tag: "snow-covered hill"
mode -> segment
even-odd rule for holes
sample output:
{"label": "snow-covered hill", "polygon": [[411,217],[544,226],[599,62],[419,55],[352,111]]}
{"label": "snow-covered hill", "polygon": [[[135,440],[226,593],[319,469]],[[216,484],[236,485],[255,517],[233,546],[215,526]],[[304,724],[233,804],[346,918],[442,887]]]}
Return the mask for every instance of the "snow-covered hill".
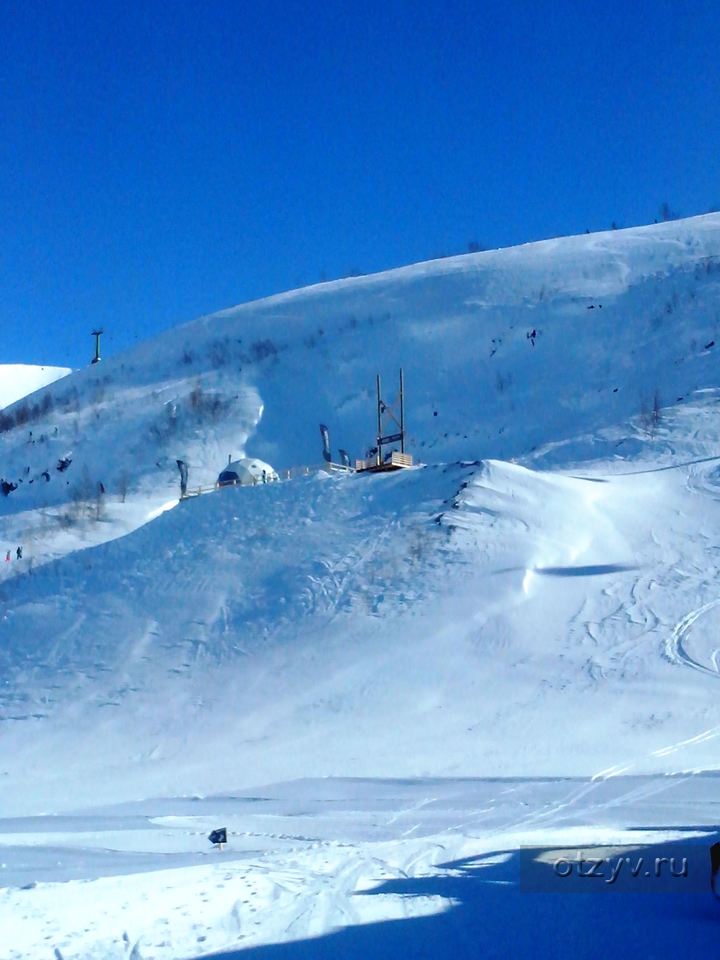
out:
{"label": "snow-covered hill", "polygon": [[[4,413],[22,422],[0,435],[0,454],[6,479],[23,483],[2,510],[63,503],[68,489],[102,483],[111,493],[124,486],[164,500],[177,489],[176,457],[190,463],[190,485],[213,483],[229,454],[259,456],[280,469],[320,461],[319,421],[329,425],[334,446],[359,457],[375,442],[374,374],[382,373],[387,401],[395,397],[398,367],[405,367],[411,451],[425,462],[487,457],[518,458],[541,444],[592,432],[651,410],[656,398],[663,407],[714,381],[716,349],[720,349],[720,214],[654,226],[550,241],[421,264],[378,275],[318,285],[249,304],[186,324],[122,354],[80,371],[39,393],[30,408],[20,403]],[[61,479],[54,472],[59,458],[72,457],[73,465]],[[52,481],[29,486],[47,470]]]}
{"label": "snow-covered hill", "polygon": [[109,799],[218,790],[305,775],[593,775],[616,766],[635,772],[675,772],[680,752],[684,769],[714,766],[720,718],[707,678],[719,676],[714,641],[706,631],[714,616],[715,540],[720,538],[718,442],[720,410],[715,392],[665,416],[658,445],[674,451],[677,470],[612,459],[586,464],[581,473],[537,471],[498,461],[431,466],[381,477],[320,475],[251,489],[230,489],[186,502],[127,537],[65,558],[3,585],[0,664],[5,683],[0,702],[7,724],[1,768],[12,790],[2,803],[7,813],[76,805],[80,796]]}
{"label": "snow-covered hill", "polygon": [[68,368],[37,366],[22,364],[0,364],[0,410],[5,407],[66,376],[72,371]]}
{"label": "snow-covered hill", "polygon": [[[716,634],[720,480],[720,214],[461,257],[288,293],[195,321],[92,368],[78,372],[3,411],[0,472],[15,487],[0,499],[0,545],[12,558],[0,566],[0,814],[8,818],[91,809],[99,837],[115,815],[125,832],[139,827],[131,800],[198,795],[198,817],[183,822],[182,883],[195,890],[189,850],[216,815],[232,809],[209,796],[245,789],[247,796],[276,795],[266,784],[306,777],[365,778],[350,801],[364,811],[376,778],[409,780],[389,803],[380,852],[374,832],[353,834],[363,865],[349,875],[337,849],[325,861],[343,893],[307,925],[289,908],[288,925],[248,929],[249,909],[234,903],[210,937],[213,948],[317,934],[361,922],[350,901],[374,861],[384,879],[440,870],[443,859],[516,849],[534,831],[578,827],[553,841],[582,842],[600,815],[585,799],[603,793],[604,839],[629,839],[628,828],[662,824],[671,836],[708,821],[707,804],[694,804],[688,772],[717,769],[720,661]],[[311,474],[251,489],[225,489],[177,504],[177,457],[190,464],[190,486],[211,484],[230,454],[261,456],[280,470],[320,461],[319,422],[330,425],[333,443],[359,456],[374,442],[374,373],[391,385],[403,365],[411,448],[421,467],[384,476]],[[191,931],[153,943],[102,923],[55,946],[63,957],[191,957],[203,952]],[[456,810],[437,778],[539,778],[550,787],[522,786],[522,814],[506,809],[503,788]],[[37,879],[87,879],[128,869],[129,834],[97,844],[124,852],[100,866],[97,852],[78,854],[76,873],[36,870]],[[8,828],[2,860],[15,877],[27,878],[26,846],[54,848],[38,838],[51,820]],[[266,822],[260,813],[237,826],[236,836],[305,845],[316,834]],[[688,793],[679,811],[643,815],[642,796],[653,797],[682,771]],[[145,833],[132,848],[142,871],[163,861]],[[18,924],[13,957],[32,956],[41,941]],[[476,806],[482,802],[505,811],[491,841]],[[438,809],[437,835],[414,812],[427,804]],[[322,872],[326,838],[304,867]],[[403,915],[392,896],[375,919]],[[627,792],[604,787],[617,777],[635,777]],[[432,914],[453,896],[442,894],[421,908]],[[138,904],[129,907],[136,929],[146,921]],[[73,825],[56,842],[76,848]]]}

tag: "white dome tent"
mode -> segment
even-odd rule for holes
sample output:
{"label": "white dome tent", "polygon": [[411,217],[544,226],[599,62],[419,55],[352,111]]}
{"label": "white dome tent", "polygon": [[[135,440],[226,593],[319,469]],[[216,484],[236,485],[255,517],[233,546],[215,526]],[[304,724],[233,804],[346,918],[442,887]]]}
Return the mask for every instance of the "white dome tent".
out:
{"label": "white dome tent", "polygon": [[259,483],[274,482],[279,480],[278,475],[271,465],[261,460],[254,458],[243,458],[238,460],[229,462],[219,475],[217,482],[218,487],[234,485],[248,486],[255,485]]}

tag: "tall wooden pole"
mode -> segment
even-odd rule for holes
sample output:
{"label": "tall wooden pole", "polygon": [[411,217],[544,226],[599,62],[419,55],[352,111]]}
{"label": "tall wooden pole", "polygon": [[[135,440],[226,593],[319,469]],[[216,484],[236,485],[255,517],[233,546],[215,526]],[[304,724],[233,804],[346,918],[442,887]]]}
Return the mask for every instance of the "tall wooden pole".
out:
{"label": "tall wooden pole", "polygon": [[404,425],[405,421],[404,416],[404,380],[403,369],[400,367],[400,418],[401,448],[401,452],[405,452],[405,429]]}

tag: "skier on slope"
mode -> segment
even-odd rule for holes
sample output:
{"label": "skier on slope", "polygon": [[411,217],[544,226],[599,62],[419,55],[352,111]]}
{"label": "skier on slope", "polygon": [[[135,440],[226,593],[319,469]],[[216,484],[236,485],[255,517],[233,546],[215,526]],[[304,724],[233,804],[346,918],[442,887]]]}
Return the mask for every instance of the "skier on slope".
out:
{"label": "skier on slope", "polygon": [[11,554],[10,550],[7,550],[5,560],[5,562],[10,562],[11,558]]}
{"label": "skier on slope", "polygon": [[23,554],[23,550],[22,546],[19,545],[16,550],[16,556],[18,560],[22,559]]}

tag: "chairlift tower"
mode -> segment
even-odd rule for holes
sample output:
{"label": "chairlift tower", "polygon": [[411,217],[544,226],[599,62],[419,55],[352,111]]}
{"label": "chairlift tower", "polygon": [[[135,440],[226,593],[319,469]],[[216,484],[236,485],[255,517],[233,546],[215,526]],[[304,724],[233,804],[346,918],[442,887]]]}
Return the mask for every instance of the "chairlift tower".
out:
{"label": "chairlift tower", "polygon": [[100,341],[100,337],[104,332],[102,328],[92,330],[92,334],[95,338],[95,355],[91,362],[93,364],[100,362],[101,358],[99,345]]}

